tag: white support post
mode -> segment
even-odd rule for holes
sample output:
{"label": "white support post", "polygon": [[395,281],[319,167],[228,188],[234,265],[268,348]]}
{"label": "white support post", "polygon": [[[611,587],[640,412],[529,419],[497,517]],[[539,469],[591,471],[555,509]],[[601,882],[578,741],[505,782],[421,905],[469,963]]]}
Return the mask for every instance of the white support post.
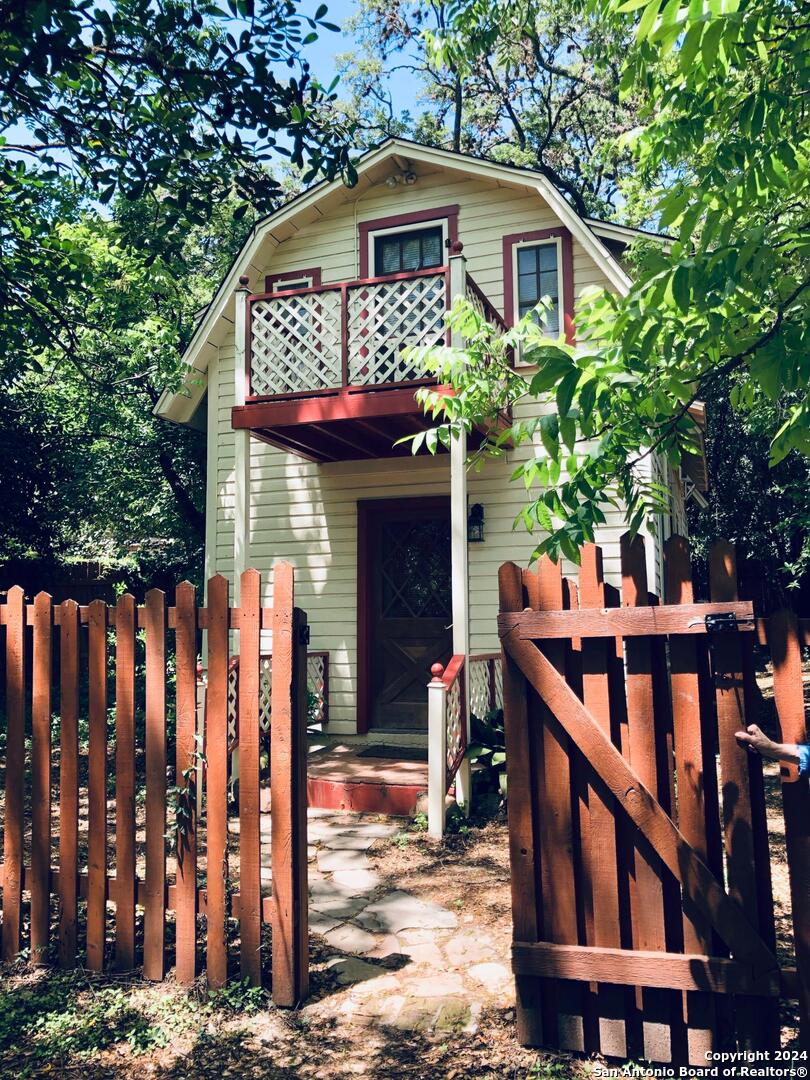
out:
{"label": "white support post", "polygon": [[[235,603],[239,603],[240,576],[249,564],[250,492],[250,429],[235,430],[234,493],[234,571],[233,592]],[[245,404],[248,379],[246,369],[247,317],[249,289],[247,276],[239,278],[239,286],[235,291],[235,315],[234,322],[235,344],[234,402],[237,406]]]}
{"label": "white support post", "polygon": [[428,835],[434,839],[442,839],[445,827],[445,809],[447,756],[446,733],[446,702],[447,692],[441,677],[443,672],[442,664],[434,664],[431,670],[433,677],[428,687]]}
{"label": "white support post", "polygon": [[[469,704],[469,593],[467,531],[467,435],[463,432],[452,440],[450,449],[451,541],[453,639],[453,654],[466,657],[462,673],[464,695],[463,700]],[[469,762],[466,756],[456,773],[456,800],[469,814],[471,802],[471,782]],[[466,293],[466,259],[462,254],[450,256],[450,291],[453,298]],[[456,332],[452,333],[451,346],[463,347],[463,338]],[[469,707],[461,721],[467,725],[467,740],[469,743]]]}

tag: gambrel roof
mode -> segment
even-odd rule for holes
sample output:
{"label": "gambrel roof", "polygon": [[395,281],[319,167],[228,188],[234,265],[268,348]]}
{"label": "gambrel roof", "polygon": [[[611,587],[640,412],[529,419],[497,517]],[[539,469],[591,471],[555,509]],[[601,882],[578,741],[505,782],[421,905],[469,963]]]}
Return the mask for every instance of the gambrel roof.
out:
{"label": "gambrel roof", "polygon": [[641,235],[640,231],[580,217],[548,179],[536,170],[499,163],[460,153],[429,147],[402,138],[389,138],[379,146],[365,153],[357,164],[358,180],[355,187],[349,189],[341,179],[319,182],[255,224],[209,304],[200,315],[193,336],[184,356],[186,367],[180,390],[163,392],[155,408],[156,414],[167,420],[184,424],[192,423],[206,390],[208,365],[233,323],[234,292],[241,276],[247,275],[253,288],[258,288],[268,251],[297,233],[311,221],[327,216],[334,207],[357,200],[365,189],[377,183],[393,162],[399,170],[415,164],[435,172],[448,171],[463,173],[504,186],[534,189],[598,266],[611,286],[620,294],[626,294],[631,281],[610,249],[616,242],[628,244]]}

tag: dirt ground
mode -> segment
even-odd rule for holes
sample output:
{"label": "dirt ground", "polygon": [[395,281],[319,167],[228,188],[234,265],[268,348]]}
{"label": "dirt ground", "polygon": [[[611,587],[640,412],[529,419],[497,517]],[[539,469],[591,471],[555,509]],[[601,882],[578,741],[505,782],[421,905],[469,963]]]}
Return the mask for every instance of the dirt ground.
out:
{"label": "dirt ground", "polygon": [[[392,1026],[349,1028],[340,1023],[341,1005],[352,989],[339,984],[333,965],[336,949],[317,936],[312,937],[311,995],[306,1008],[297,1012],[277,1010],[261,995],[238,986],[210,997],[201,986],[190,993],[169,983],[152,987],[130,977],[77,975],[69,978],[22,965],[4,971],[0,987],[0,1077],[47,1077],[128,1078],[137,1074],[167,1080],[177,1078],[263,1077],[268,1080],[313,1077],[418,1077],[427,1079],[461,1077],[583,1077],[591,1074],[588,1063],[522,1049],[517,1044],[513,1003],[481,1008],[475,1030],[423,1032]],[[444,847],[433,844],[421,833],[406,831],[373,847],[369,858],[385,885],[403,888],[422,899],[438,901],[458,914],[459,924],[490,935],[507,964],[511,932],[507,832],[502,822],[448,838]],[[406,957],[398,955],[364,962],[393,970],[408,962]]]}

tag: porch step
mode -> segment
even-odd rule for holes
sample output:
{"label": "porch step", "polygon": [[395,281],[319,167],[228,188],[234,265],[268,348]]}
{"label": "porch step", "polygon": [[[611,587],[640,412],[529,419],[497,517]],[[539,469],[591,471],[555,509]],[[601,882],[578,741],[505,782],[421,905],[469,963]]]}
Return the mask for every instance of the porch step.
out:
{"label": "porch step", "polygon": [[415,761],[412,747],[353,747],[338,745],[311,754],[307,766],[308,779],[307,783],[308,805],[316,808],[386,814],[397,816],[413,816],[416,812],[418,796],[428,789],[428,766],[424,750]]}

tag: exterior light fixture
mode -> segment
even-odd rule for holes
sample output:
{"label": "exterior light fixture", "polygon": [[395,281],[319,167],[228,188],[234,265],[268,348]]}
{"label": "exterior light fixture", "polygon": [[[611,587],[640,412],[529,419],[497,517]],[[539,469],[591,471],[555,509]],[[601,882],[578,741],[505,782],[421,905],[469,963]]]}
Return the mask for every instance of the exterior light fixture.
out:
{"label": "exterior light fixture", "polygon": [[471,506],[468,513],[467,532],[467,538],[470,543],[484,542],[484,508],[482,504],[476,503]]}

